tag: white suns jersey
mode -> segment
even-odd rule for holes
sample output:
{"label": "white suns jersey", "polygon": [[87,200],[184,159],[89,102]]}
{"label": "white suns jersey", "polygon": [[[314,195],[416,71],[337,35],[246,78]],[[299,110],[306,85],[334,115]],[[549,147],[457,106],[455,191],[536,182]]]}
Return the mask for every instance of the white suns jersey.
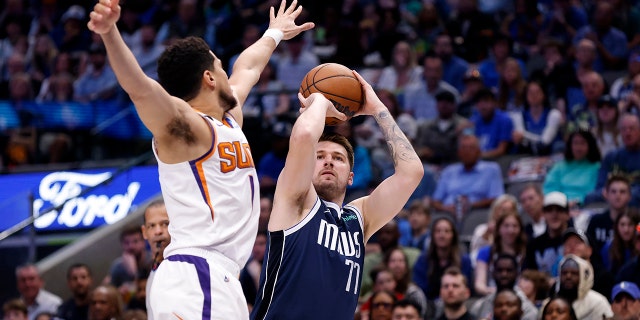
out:
{"label": "white suns jersey", "polygon": [[158,157],[154,142],[153,149],[158,162],[159,179],[170,222],[168,230],[172,240],[163,253],[167,257],[177,250],[187,248],[197,248],[209,251],[217,251],[243,267],[249,258],[257,234],[259,211],[259,187],[258,178],[248,142],[239,125],[229,114],[225,114],[223,122],[203,115],[212,130],[213,138],[211,149],[198,159],[174,164],[163,163]]}

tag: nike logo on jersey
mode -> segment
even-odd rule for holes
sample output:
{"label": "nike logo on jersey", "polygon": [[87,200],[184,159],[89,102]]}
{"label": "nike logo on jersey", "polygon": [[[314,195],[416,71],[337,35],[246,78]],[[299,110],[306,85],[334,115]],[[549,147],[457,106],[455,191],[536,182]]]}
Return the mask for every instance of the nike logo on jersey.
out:
{"label": "nike logo on jersey", "polygon": [[349,257],[355,256],[356,258],[360,257],[362,249],[359,242],[360,232],[356,232],[352,233],[348,231],[346,232],[340,232],[337,225],[329,223],[323,219],[320,222],[317,241],[318,244],[325,247],[330,250],[335,251],[342,255]]}

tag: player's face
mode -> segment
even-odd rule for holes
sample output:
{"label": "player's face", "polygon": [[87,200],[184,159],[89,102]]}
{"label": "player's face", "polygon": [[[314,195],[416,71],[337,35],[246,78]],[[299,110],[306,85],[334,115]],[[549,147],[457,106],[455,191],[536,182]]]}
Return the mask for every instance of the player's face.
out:
{"label": "player's face", "polygon": [[230,110],[236,107],[238,103],[229,84],[227,75],[222,66],[221,60],[219,59],[211,52],[214,57],[213,65],[216,82],[219,87],[219,92],[220,102],[221,106],[225,112]]}
{"label": "player's face", "polygon": [[317,192],[323,199],[330,200],[346,191],[346,187],[352,183],[353,174],[351,170],[346,150],[339,144],[327,141],[318,142],[316,153],[316,161],[315,174],[313,180],[313,184]]}
{"label": "player's face", "polygon": [[87,269],[83,267],[78,267],[71,270],[68,280],[68,286],[73,295],[79,297],[86,297],[89,293],[92,283],[92,279]]}
{"label": "player's face", "polygon": [[170,241],[170,236],[168,232],[169,219],[165,205],[163,205],[149,207],[145,212],[145,223],[142,228],[143,236],[149,243],[153,251],[156,247],[157,243],[160,243],[162,247],[166,246]]}

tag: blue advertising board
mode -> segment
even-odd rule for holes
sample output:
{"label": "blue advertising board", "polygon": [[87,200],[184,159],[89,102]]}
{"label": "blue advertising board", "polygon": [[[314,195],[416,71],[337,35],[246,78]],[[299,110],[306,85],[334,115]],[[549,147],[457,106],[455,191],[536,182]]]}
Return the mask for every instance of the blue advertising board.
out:
{"label": "blue advertising board", "polygon": [[[34,225],[38,231],[69,231],[81,229],[91,229],[106,224],[112,224],[123,218],[143,203],[161,192],[156,166],[143,166],[132,168],[116,176],[107,184],[97,187],[86,194],[78,197],[83,191],[111,178],[117,168],[76,170],[2,175],[0,179],[0,217],[0,232],[29,217],[29,194],[33,194],[33,208],[36,219]],[[62,204],[68,199],[72,199],[58,210],[50,210]]]}

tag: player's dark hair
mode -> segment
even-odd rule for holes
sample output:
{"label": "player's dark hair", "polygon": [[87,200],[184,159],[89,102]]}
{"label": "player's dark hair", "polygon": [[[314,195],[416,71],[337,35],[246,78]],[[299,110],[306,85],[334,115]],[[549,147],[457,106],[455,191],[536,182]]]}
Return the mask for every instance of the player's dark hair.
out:
{"label": "player's dark hair", "polygon": [[186,37],[188,38],[178,40],[166,49],[160,57],[158,61],[157,72],[158,72],[159,82],[166,91],[173,96],[180,98],[186,101],[193,99],[200,92],[202,74],[206,70],[213,71],[213,65],[214,57],[211,53],[209,47],[203,39],[196,37]]}
{"label": "player's dark hair", "polygon": [[354,165],[354,151],[353,147],[346,137],[336,133],[328,133],[326,132],[322,134],[318,142],[327,141],[336,143],[344,147],[346,150],[350,167],[352,170]]}

